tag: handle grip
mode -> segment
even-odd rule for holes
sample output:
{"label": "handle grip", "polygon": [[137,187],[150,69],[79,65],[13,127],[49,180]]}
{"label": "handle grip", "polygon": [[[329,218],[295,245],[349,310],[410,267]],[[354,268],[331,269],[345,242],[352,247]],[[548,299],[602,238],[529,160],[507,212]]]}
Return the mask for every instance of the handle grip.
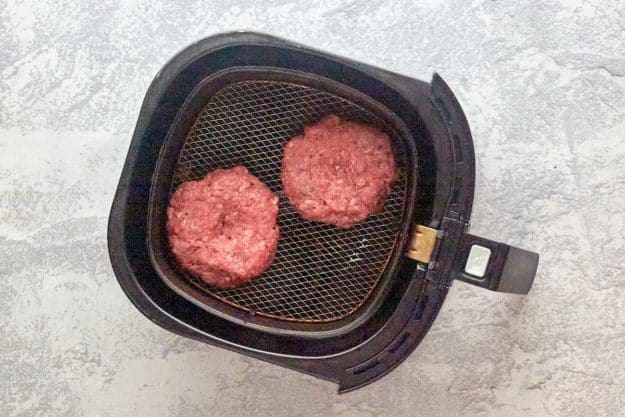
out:
{"label": "handle grip", "polygon": [[459,280],[494,291],[519,294],[527,294],[531,288],[536,274],[539,259],[539,255],[536,253],[466,233],[462,237],[458,250],[454,269],[455,273],[454,277]]}

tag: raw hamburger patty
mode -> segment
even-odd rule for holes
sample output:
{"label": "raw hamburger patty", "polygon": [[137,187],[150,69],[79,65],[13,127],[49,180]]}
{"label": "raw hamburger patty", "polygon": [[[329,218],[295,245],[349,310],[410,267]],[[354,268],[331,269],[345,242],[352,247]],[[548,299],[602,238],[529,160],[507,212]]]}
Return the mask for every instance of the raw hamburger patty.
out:
{"label": "raw hamburger patty", "polygon": [[278,212],[278,198],[267,186],[241,166],[228,169],[218,169],[209,173],[202,180],[186,182],[179,186],[171,198],[167,213],[168,220],[167,227],[171,250],[182,267],[188,271],[199,276],[208,284],[223,288],[234,287],[257,277],[268,268],[275,256],[279,235],[279,229],[276,223]]}
{"label": "raw hamburger patty", "polygon": [[369,215],[382,210],[384,201],[398,175],[393,153],[388,135],[373,127],[342,120],[336,116],[327,116],[314,125],[306,127],[302,136],[295,137],[288,142],[285,148],[282,164],[282,182],[285,193],[292,205],[305,219],[333,224],[341,228],[347,228],[366,219]]}

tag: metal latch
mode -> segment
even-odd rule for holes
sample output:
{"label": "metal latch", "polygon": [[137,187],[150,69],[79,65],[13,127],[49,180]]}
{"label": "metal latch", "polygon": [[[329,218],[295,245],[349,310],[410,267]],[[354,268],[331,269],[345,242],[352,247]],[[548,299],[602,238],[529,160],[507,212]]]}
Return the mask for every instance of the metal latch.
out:
{"label": "metal latch", "polygon": [[417,225],[413,234],[411,242],[406,254],[407,257],[416,261],[424,263],[429,263],[438,232],[437,230],[421,225]]}

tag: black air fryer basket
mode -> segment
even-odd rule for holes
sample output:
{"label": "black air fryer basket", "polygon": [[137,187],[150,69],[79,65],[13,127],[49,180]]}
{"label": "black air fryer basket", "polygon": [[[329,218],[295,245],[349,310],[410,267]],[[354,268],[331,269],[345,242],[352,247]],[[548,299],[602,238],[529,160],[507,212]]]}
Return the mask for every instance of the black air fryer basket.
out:
{"label": "black air fryer basket", "polygon": [[[251,33],[232,33],[207,38],[187,48],[166,65],[152,83],[144,101],[112,207],[108,228],[109,250],[113,268],[124,291],[139,310],[156,323],[172,332],[337,382],[341,391],[356,389],[386,374],[407,357],[422,339],[439,311],[453,278],[496,291],[524,294],[529,291],[537,268],[538,254],[467,234],[474,189],[474,152],[469,126],[455,97],[438,74],[428,83],[307,48],[273,37]],[[261,277],[235,289],[216,289],[180,269],[169,250],[166,231],[166,209],[170,195],[181,182],[202,177],[210,170],[244,165],[280,196],[280,241],[275,261]],[[306,126],[329,114],[379,127],[390,136],[401,175],[380,213],[348,230],[303,220],[288,203],[281,189],[280,166],[284,144]]]}

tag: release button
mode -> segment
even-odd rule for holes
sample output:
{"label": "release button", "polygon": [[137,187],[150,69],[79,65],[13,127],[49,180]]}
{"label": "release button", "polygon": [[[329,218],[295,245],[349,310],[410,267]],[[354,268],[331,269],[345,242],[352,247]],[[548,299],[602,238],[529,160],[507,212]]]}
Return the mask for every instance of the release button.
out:
{"label": "release button", "polygon": [[478,245],[473,245],[470,250],[465,268],[465,272],[470,275],[481,278],[483,277],[486,271],[490,257],[491,253],[491,249]]}

